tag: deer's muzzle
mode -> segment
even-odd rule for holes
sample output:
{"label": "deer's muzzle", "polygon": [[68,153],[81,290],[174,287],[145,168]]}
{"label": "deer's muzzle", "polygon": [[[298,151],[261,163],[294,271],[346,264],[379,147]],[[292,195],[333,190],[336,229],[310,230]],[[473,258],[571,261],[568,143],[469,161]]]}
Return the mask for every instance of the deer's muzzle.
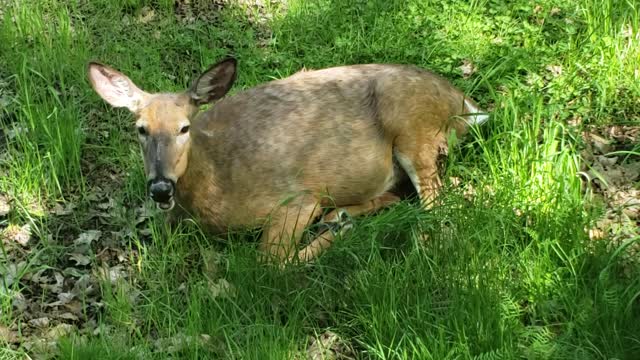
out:
{"label": "deer's muzzle", "polygon": [[149,181],[148,187],[150,195],[153,201],[155,201],[161,210],[170,210],[173,208],[174,204],[173,196],[175,192],[175,184],[171,180],[164,178],[157,178]]}

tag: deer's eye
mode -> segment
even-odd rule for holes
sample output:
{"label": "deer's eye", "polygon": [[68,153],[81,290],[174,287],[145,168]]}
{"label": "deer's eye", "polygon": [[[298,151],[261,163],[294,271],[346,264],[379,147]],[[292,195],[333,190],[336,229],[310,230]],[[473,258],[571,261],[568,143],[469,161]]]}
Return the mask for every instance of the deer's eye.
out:
{"label": "deer's eye", "polygon": [[190,126],[188,125],[183,126],[180,130],[181,135],[182,134],[187,134],[185,133],[189,132]]}
{"label": "deer's eye", "polygon": [[146,136],[148,134],[146,129],[142,126],[138,126],[137,128],[138,134],[142,136]]}

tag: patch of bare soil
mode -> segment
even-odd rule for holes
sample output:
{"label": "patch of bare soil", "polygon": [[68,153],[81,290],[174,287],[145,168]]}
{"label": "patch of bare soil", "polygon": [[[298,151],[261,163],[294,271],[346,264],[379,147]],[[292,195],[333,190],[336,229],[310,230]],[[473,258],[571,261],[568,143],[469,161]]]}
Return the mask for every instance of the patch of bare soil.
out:
{"label": "patch of bare soil", "polygon": [[356,358],[356,353],[350,343],[337,333],[328,330],[323,333],[310,337],[306,351],[298,353],[291,354],[290,358],[297,360],[350,360]]}
{"label": "patch of bare soil", "polygon": [[260,45],[264,46],[268,43],[272,33],[268,23],[272,20],[274,11],[286,11],[287,5],[287,0],[215,0],[211,1],[189,0],[178,0],[175,4],[175,13],[178,19],[185,25],[189,25],[195,22],[200,21],[208,23],[217,22],[223,11],[233,8],[241,13],[240,18],[244,18],[255,31]]}
{"label": "patch of bare soil", "polygon": [[[587,146],[582,155],[584,162],[581,170],[587,188],[591,191],[595,201],[599,201],[604,204],[605,212],[589,231],[590,238],[595,241],[607,241],[607,246],[611,248],[617,248],[637,237],[640,224],[640,156],[637,152],[640,136],[640,126],[629,126],[615,125],[589,129],[583,132],[582,136]],[[622,254],[624,262],[629,265],[640,265],[640,243],[636,242],[629,245]],[[631,267],[627,266],[625,271],[629,271]]]}
{"label": "patch of bare soil", "polygon": [[[125,225],[113,199],[100,188],[92,188],[84,199],[75,198],[63,204],[57,204],[40,210],[46,215],[25,224],[14,223],[19,217],[11,213],[16,210],[9,194],[0,194],[0,231],[3,252],[0,264],[0,295],[7,305],[0,309],[1,315],[11,321],[0,327],[0,342],[8,344],[14,349],[21,348],[33,354],[46,354],[55,349],[58,338],[74,332],[89,336],[98,334],[97,319],[103,308],[101,284],[132,284],[135,280],[130,278],[132,262],[137,258],[137,251],[129,246],[132,236],[143,238],[149,234],[143,226],[133,228]],[[150,215],[143,206],[134,211],[136,224],[143,224]],[[47,234],[39,234],[35,229],[40,229]],[[132,296],[136,296],[136,291],[131,291]]]}
{"label": "patch of bare soil", "polygon": [[228,1],[220,0],[205,1],[193,0],[177,0],[175,3],[175,14],[179,20],[186,24],[192,23],[198,20],[209,22],[213,22],[217,20],[220,12]]}
{"label": "patch of bare soil", "polygon": [[[102,285],[110,283],[131,287],[131,297],[137,296],[134,279],[130,276],[133,264],[138,257],[137,249],[131,247],[133,238],[145,240],[151,236],[146,223],[151,214],[146,205],[135,201],[128,203],[119,197],[128,174],[112,164],[98,161],[97,147],[88,147],[83,153],[82,170],[87,176],[87,189],[66,189],[65,202],[53,202],[49,199],[41,199],[42,203],[29,203],[9,187],[5,193],[0,190],[0,238],[2,249],[0,253],[0,316],[3,320],[0,330],[0,344],[23,350],[39,358],[44,354],[54,354],[58,339],[73,332],[82,336],[99,335],[98,318],[104,309]],[[96,135],[89,137],[88,143],[103,136],[99,126],[87,130]],[[90,120],[96,115],[88,112],[87,116]]]}
{"label": "patch of bare soil", "polygon": [[192,0],[179,0],[175,2],[175,14],[182,22],[187,24],[192,23],[198,20],[209,22],[217,20],[221,11],[227,7],[234,6],[244,10],[247,17],[250,22],[263,25],[271,19],[271,11],[267,11],[274,8],[285,9],[287,0],[214,0],[210,1]]}

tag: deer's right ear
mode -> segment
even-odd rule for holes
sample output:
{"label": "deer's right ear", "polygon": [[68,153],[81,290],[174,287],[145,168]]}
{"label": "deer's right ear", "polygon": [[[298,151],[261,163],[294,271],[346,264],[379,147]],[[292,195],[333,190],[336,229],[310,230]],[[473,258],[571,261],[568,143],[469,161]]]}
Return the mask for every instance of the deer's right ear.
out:
{"label": "deer's right ear", "polygon": [[231,88],[236,79],[237,61],[233,58],[227,58],[212,66],[196,79],[188,92],[191,99],[197,105],[202,105],[222,98]]}
{"label": "deer's right ear", "polygon": [[105,65],[95,62],[90,62],[88,66],[88,75],[92,86],[97,93],[107,102],[115,107],[125,107],[133,112],[137,112],[143,106],[145,98],[149,95],[137,87],[128,77],[116,70]]}

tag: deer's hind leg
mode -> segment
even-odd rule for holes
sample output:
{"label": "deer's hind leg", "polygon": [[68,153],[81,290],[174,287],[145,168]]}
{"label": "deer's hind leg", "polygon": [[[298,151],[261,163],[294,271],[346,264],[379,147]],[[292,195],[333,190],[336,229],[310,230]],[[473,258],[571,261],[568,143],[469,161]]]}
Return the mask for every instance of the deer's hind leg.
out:
{"label": "deer's hind leg", "polygon": [[297,253],[298,260],[306,261],[310,261],[331,245],[337,237],[342,234],[347,230],[351,228],[350,218],[362,215],[369,214],[386,207],[401,200],[401,198],[392,193],[388,192],[377,197],[362,204],[341,207],[330,212],[320,221],[333,227],[333,228],[319,235],[315,238],[304,248]]}
{"label": "deer's hind leg", "polygon": [[422,206],[427,209],[433,206],[442,184],[439,174],[438,163],[440,155],[445,154],[447,149],[446,142],[442,133],[419,142],[414,136],[409,136],[399,137],[394,148],[394,155],[400,165],[409,177],[419,196]]}
{"label": "deer's hind leg", "polygon": [[260,249],[264,256],[268,257],[268,260],[281,263],[291,259],[293,254],[302,237],[305,228],[321,215],[322,211],[321,207],[315,202],[309,202],[307,203],[282,206],[276,209],[272,214],[269,223],[265,226],[260,243]]}

